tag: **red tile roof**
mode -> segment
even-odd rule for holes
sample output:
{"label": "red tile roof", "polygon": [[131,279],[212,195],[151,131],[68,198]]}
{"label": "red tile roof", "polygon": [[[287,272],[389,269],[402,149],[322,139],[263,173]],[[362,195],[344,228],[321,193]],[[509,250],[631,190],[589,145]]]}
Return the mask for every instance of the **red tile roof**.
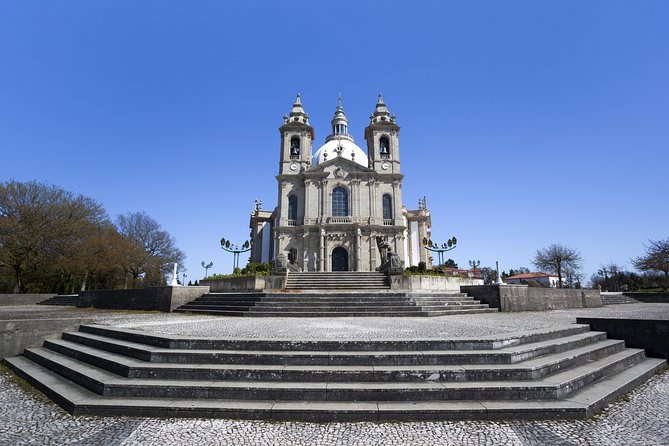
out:
{"label": "red tile roof", "polygon": [[529,273],[525,273],[512,276],[504,278],[504,280],[509,279],[529,279],[545,277],[557,277],[557,275],[549,274],[541,272],[533,272]]}

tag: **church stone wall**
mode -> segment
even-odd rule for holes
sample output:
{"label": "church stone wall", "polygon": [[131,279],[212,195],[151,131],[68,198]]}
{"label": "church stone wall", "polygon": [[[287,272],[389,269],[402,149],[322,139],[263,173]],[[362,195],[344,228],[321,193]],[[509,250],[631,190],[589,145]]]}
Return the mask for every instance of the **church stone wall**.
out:
{"label": "church stone wall", "polygon": [[[315,134],[298,96],[289,116],[284,117],[284,124],[281,128],[280,160],[277,207],[273,214],[277,223],[272,228],[272,260],[281,253],[303,271],[331,271],[333,267],[333,251],[340,246],[348,253],[348,271],[374,271],[381,263],[376,237],[383,237],[407,265],[412,263],[407,254],[407,246],[417,249],[407,238],[413,236],[406,223],[414,220],[413,214],[406,218],[402,198],[402,177],[399,160],[399,128],[380,97],[365,133],[367,144],[367,154],[355,144],[354,139],[348,132],[348,122],[340,102],[332,122],[332,134],[327,137],[325,144],[312,154],[310,148]],[[345,188],[348,207],[347,215],[333,215],[333,190],[338,187]],[[429,217],[418,215],[420,238],[429,233]],[[383,198],[386,194],[391,197],[392,211],[390,218],[383,219]],[[297,218],[289,219],[289,195],[297,197]],[[265,258],[262,247],[254,243],[252,258]],[[299,138],[301,142],[300,152],[293,151],[290,142]],[[381,137],[388,143],[388,148],[380,150]],[[426,253],[420,252],[419,258],[429,260]],[[252,216],[252,228],[259,226]]]}

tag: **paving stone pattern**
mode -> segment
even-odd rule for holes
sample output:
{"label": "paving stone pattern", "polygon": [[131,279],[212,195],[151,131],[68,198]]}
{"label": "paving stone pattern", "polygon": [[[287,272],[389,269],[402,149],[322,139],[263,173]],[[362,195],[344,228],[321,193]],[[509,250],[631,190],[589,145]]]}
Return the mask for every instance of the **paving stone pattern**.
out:
{"label": "paving stone pattern", "polygon": [[611,405],[600,414],[590,419],[574,421],[524,422],[431,422],[409,423],[274,423],[255,421],[192,419],[164,419],[73,417],[63,411],[38,393],[24,390],[4,369],[0,377],[0,445],[198,445],[461,445],[616,445],[669,445],[669,372],[656,376],[621,400]]}
{"label": "paving stone pattern", "polygon": [[[669,372],[657,375],[594,417],[578,421],[503,422],[341,423],[318,424],[314,423],[189,419],[170,419],[73,417],[3,369],[0,373],[0,445],[210,445],[523,445],[669,445]],[[619,317],[669,319],[669,304],[626,304],[597,309],[570,310],[530,313],[507,313],[441,317],[429,320],[416,318],[385,319],[351,318],[321,320],[282,318],[257,320],[162,314],[99,314],[98,323],[158,332],[200,336],[231,336],[265,338],[280,337],[347,338],[382,337],[405,338],[417,337],[472,336],[521,331],[574,322],[577,316]],[[10,311],[16,318],[33,317],[38,313],[18,308]],[[0,312],[0,317],[8,318],[7,312]],[[54,316],[52,312],[45,312],[43,317]]]}

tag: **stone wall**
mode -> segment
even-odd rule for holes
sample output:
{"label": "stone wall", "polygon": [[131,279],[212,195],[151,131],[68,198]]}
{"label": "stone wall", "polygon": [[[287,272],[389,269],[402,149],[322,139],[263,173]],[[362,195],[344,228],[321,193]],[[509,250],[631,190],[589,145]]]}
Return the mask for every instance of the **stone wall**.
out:
{"label": "stone wall", "polygon": [[461,286],[461,291],[504,312],[529,311],[541,311],[557,309],[580,308],[601,307],[602,303],[599,291],[592,289],[571,289],[539,288],[520,285],[487,285],[485,286]]}
{"label": "stone wall", "polygon": [[168,286],[166,287],[151,287],[140,289],[114,290],[104,290],[86,291],[79,293],[80,300],[79,307],[92,307],[102,309],[160,311],[171,312],[176,308],[197,298],[209,292],[209,286],[198,286],[174,287]]}
{"label": "stone wall", "polygon": [[10,357],[22,354],[25,348],[34,347],[40,347],[45,339],[55,339],[60,337],[63,331],[74,331],[78,329],[79,325],[94,322],[94,318],[45,318],[38,319],[0,320],[0,358]]}
{"label": "stone wall", "polygon": [[576,323],[583,324],[589,324],[592,330],[599,331],[605,331],[610,339],[623,339],[627,347],[645,349],[647,356],[669,359],[669,320],[627,319],[593,318],[585,317],[578,317]]}
{"label": "stone wall", "polygon": [[404,290],[441,291],[460,292],[460,286],[469,286],[482,285],[483,281],[479,279],[463,278],[459,277],[418,275],[397,275],[395,276],[390,276],[390,285],[392,290]]}
{"label": "stone wall", "polygon": [[247,291],[260,291],[281,289],[285,288],[286,276],[257,276],[253,277],[235,277],[207,280],[200,280],[199,285],[208,286],[211,292]]}
{"label": "stone wall", "polygon": [[28,305],[33,305],[48,299],[57,295],[55,294],[41,293],[43,294],[0,294],[0,306]]}
{"label": "stone wall", "polygon": [[669,293],[663,293],[657,292],[653,293],[635,292],[624,292],[623,295],[627,296],[642,302],[651,303],[669,303]]}

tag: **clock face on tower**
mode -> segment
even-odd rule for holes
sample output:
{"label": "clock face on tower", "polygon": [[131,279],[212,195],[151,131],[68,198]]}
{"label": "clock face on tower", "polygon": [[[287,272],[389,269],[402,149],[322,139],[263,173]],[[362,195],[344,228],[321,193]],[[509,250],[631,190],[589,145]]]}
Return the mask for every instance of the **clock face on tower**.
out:
{"label": "clock face on tower", "polygon": [[297,163],[293,162],[290,165],[290,170],[292,171],[296,171],[298,168],[299,167]]}
{"label": "clock face on tower", "polygon": [[381,165],[381,168],[384,170],[388,170],[390,166],[387,162],[383,162]]}

